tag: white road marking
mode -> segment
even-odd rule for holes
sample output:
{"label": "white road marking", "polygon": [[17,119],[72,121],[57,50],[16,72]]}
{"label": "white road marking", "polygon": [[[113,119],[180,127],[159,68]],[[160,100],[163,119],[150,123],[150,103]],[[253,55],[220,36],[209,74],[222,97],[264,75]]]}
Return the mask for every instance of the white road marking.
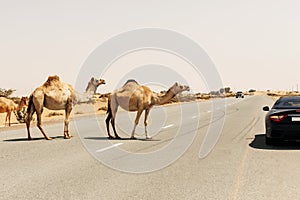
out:
{"label": "white road marking", "polygon": [[175,125],[173,124],[168,125],[161,128],[163,129],[166,129],[171,127]]}
{"label": "white road marking", "polygon": [[95,151],[98,153],[99,152],[103,152],[110,149],[114,148],[123,144],[124,143],[117,143],[108,147],[103,148]]}

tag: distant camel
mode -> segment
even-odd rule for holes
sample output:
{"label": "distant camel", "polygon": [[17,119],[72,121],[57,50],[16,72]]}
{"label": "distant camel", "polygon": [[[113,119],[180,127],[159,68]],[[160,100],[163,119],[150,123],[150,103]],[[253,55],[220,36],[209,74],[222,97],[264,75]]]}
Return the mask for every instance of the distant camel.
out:
{"label": "distant camel", "polygon": [[147,139],[150,138],[147,133],[148,117],[150,109],[156,104],[160,105],[164,104],[174,97],[177,94],[183,91],[189,91],[189,87],[187,86],[180,85],[176,83],[171,87],[163,97],[157,97],[148,87],[139,85],[135,80],[128,80],[123,87],[115,91],[110,95],[108,103],[108,112],[107,110],[108,115],[106,119],[106,125],[109,138],[113,138],[110,133],[109,126],[109,122],[111,121],[114,133],[116,138],[120,138],[117,133],[115,127],[115,120],[117,111],[119,106],[128,111],[137,111],[134,127],[131,134],[131,138],[136,138],[134,137],[136,126],[138,125],[141,114],[145,109],[145,117],[144,121],[145,129],[145,134]]}
{"label": "distant camel", "polygon": [[106,84],[105,80],[101,79],[98,79],[100,80],[93,78],[95,77],[92,77],[88,84],[87,88],[86,89],[86,93],[93,94],[93,95],[96,94],[97,87],[101,85],[102,84]]}
{"label": "distant camel", "polygon": [[5,120],[5,127],[8,119],[8,126],[11,126],[11,112],[16,111],[20,111],[23,107],[27,105],[27,102],[28,98],[26,97],[22,97],[21,100],[18,105],[13,101],[10,99],[4,97],[0,97],[0,113],[2,113],[6,112],[7,114]]}
{"label": "distant camel", "polygon": [[70,136],[68,127],[69,123],[69,117],[72,110],[74,104],[76,103],[77,99],[74,88],[69,84],[61,82],[59,77],[55,75],[56,76],[49,76],[46,82],[41,86],[35,89],[31,95],[29,99],[29,103],[27,111],[27,117],[26,121],[28,136],[28,140],[32,139],[30,135],[30,123],[33,115],[36,111],[37,117],[37,125],[47,141],[53,138],[48,137],[43,129],[41,125],[41,117],[43,110],[43,106],[51,110],[65,110],[65,115],[64,138],[69,140]]}
{"label": "distant camel", "polygon": [[76,93],[77,95],[78,100],[77,103],[89,103],[94,102],[93,99],[93,94],[94,96],[99,85],[106,84],[105,80],[101,79],[95,79],[93,76],[90,81],[89,81],[85,91],[83,94],[79,93]]}

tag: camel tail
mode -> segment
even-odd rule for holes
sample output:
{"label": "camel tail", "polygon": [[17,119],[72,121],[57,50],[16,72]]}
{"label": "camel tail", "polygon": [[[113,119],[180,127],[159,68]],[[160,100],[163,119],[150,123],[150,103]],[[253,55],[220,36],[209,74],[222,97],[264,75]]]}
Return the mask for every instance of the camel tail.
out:
{"label": "camel tail", "polygon": [[110,99],[109,97],[108,102],[107,110],[106,114],[110,114],[112,112],[111,109],[110,103]]}
{"label": "camel tail", "polygon": [[35,108],[33,102],[33,98],[32,94],[29,98],[28,106],[27,111],[27,113],[30,113],[35,111]]}

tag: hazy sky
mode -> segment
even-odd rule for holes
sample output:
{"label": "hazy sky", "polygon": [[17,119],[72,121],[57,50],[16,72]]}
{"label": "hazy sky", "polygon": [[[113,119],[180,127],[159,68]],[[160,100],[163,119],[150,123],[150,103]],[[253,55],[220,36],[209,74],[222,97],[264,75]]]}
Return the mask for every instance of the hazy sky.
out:
{"label": "hazy sky", "polygon": [[[1,71],[0,88],[12,88],[17,90],[16,95],[29,94],[46,80],[47,76],[53,74],[59,75],[63,81],[75,84],[78,73],[85,60],[94,49],[113,36],[123,32],[146,27],[155,27],[173,30],[187,36],[202,46],[216,65],[225,86],[229,86],[236,90],[253,88],[258,89],[295,89],[300,80],[300,62],[298,54],[300,53],[300,5],[299,1],[249,0],[245,1],[229,0],[163,1],[159,0],[145,1],[141,0],[131,1],[75,1],[40,1],[36,0],[18,1],[1,1],[0,12],[0,53],[1,57],[0,61]],[[98,92],[106,92],[112,88],[108,81],[119,77],[103,77],[108,82],[107,86],[98,88]],[[100,75],[95,73],[95,77]]]}

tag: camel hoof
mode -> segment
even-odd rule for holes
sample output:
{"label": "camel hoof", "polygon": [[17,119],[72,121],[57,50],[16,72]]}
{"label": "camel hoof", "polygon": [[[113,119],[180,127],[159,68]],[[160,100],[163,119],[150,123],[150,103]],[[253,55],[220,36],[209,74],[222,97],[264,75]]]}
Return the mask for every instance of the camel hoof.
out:
{"label": "camel hoof", "polygon": [[120,138],[117,134],[115,137],[115,139],[121,139],[121,136]]}
{"label": "camel hoof", "polygon": [[33,138],[29,137],[28,139],[29,141],[33,140]]}
{"label": "camel hoof", "polygon": [[146,139],[150,139],[149,140],[153,138],[149,136],[147,136]]}
{"label": "camel hoof", "polygon": [[108,137],[108,139],[114,139],[114,136],[113,138],[110,134]]}
{"label": "camel hoof", "polygon": [[47,138],[45,139],[47,140],[52,140],[54,138],[49,137]]}
{"label": "camel hoof", "polygon": [[64,136],[64,139],[70,139],[72,137],[70,136]]}
{"label": "camel hoof", "polygon": [[137,138],[133,136],[130,137],[132,138],[129,138],[135,140]]}

